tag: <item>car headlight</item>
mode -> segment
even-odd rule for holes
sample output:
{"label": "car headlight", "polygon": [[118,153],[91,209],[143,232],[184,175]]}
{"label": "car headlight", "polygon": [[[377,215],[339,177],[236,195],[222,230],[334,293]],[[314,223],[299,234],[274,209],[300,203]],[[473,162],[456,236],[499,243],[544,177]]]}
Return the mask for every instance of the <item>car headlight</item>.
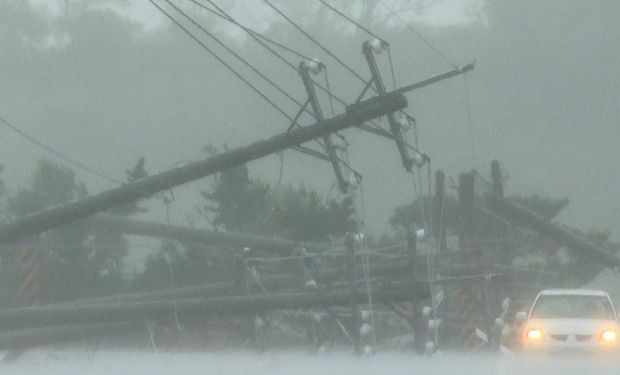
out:
{"label": "car headlight", "polygon": [[602,342],[608,344],[612,344],[616,343],[617,339],[617,335],[616,331],[612,330],[606,330],[604,331],[603,331],[600,337]]}
{"label": "car headlight", "polygon": [[543,334],[541,330],[539,329],[531,329],[527,331],[527,337],[529,341],[537,342],[542,340],[543,338]]}

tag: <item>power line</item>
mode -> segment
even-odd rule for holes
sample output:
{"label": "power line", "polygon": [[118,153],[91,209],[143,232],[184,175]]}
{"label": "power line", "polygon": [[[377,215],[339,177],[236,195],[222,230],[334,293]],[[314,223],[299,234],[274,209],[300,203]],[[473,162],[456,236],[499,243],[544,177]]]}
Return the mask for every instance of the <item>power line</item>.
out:
{"label": "power line", "polygon": [[268,6],[282,17],[300,32],[325,52],[348,71],[365,84],[366,84],[366,79],[344,62],[328,49],[324,46],[317,40],[313,37],[294,21],[275,6],[268,0],[263,0]]}
{"label": "power line", "polygon": [[[214,10],[195,0],[189,0],[196,5],[217,15],[223,19],[243,29],[251,37],[292,69],[297,72],[297,68],[280,54],[261,40],[258,38],[262,35],[242,25],[223,9],[216,4],[212,0],[207,0],[212,6],[216,8],[217,12]],[[300,108],[314,117],[314,114],[307,109],[299,102],[295,101],[300,107]],[[311,81],[319,87],[320,87],[330,95],[330,100],[333,95],[330,90],[324,88],[316,82]],[[335,134],[346,143],[346,139],[338,133]],[[326,150],[326,146],[318,140],[315,141]],[[293,122],[298,126],[300,125],[293,121]],[[349,166],[345,165],[347,168],[351,169]],[[300,54],[300,56],[305,57],[304,55]]]}
{"label": "power line", "polygon": [[122,182],[106,175],[64,154],[21,130],[2,117],[0,117],[0,123],[38,147],[77,167],[102,179],[115,184],[122,184]]}
{"label": "power line", "polygon": [[[206,0],[218,10],[216,11],[195,0],[189,0],[196,5],[231,23],[235,24],[242,29],[255,40],[263,46],[270,52],[293,70],[297,71],[297,67],[285,58],[279,53],[271,48],[259,39],[259,38],[291,51],[305,60],[310,60],[312,59],[279,43],[274,41],[266,36],[251,29],[243,25],[210,0]],[[327,94],[330,100],[330,105],[333,106],[332,99],[334,99],[342,105],[346,107],[347,103],[341,98],[333,93],[330,87],[327,77],[327,68],[325,65],[326,82],[326,86],[323,85],[313,80],[312,81],[320,90]],[[375,128],[381,128],[373,121],[369,121]],[[335,134],[343,140],[345,139],[338,133]]]}
{"label": "power line", "polygon": [[229,47],[218,38],[190,16],[181,9],[174,4],[169,0],[164,0],[168,4],[189,21],[218,44],[258,75],[281,93],[300,107],[303,107],[303,104],[301,103],[272,80],[264,74],[253,65]]}
{"label": "power line", "polygon": [[206,51],[210,54],[246,85],[286,118],[292,121],[293,119],[281,108],[270,99],[259,89],[250,82],[235,69],[220,57],[204,43],[169,13],[153,0],[148,1],[154,6],[171,21],[186,34],[197,43]]}
{"label": "power line", "polygon": [[[290,121],[298,126],[299,124],[261,91],[252,84],[214,52],[203,42],[171,15],[160,6],[153,0],[149,0],[153,5],[191,38],[201,46],[234,74],[238,78],[251,88]],[[210,33],[185,13],[168,0],[165,0],[168,4],[206,33],[210,35]],[[339,161],[342,162],[344,166],[354,172],[357,172],[343,161],[340,157],[336,156]],[[322,148],[326,148],[324,144],[319,140],[315,140]],[[226,47],[232,54],[238,55]],[[300,107],[304,106],[299,102]]]}
{"label": "power line", "polygon": [[[289,47],[250,28],[241,24],[233,18],[230,14],[226,13],[223,9],[218,6],[211,0],[207,0],[210,4],[216,8],[216,10],[212,9],[201,3],[196,0],[188,0],[190,1],[199,7],[223,19],[236,25],[245,31],[249,35],[255,39],[260,39],[264,41],[272,44],[286,51],[291,53],[304,60],[311,60],[311,58],[298,51],[295,50]],[[284,60],[289,64],[288,60]]]}
{"label": "power line", "polygon": [[323,0],[316,0],[318,1],[325,6],[331,10],[335,13],[339,15],[365,32],[369,35],[387,44],[388,44],[385,40],[365,27],[336,8],[325,1]]}
{"label": "power line", "polygon": [[[270,39],[242,25],[229,14],[211,0],[207,0],[210,4],[216,8],[217,12],[201,3],[195,0],[189,0],[198,6],[215,14],[227,21],[241,28],[251,37],[262,46],[288,66],[293,70],[297,72],[297,67],[259,38],[270,40]],[[333,113],[333,104],[332,100],[335,96],[331,91],[329,87],[329,82],[327,78],[327,67],[324,68],[325,73],[327,88],[324,87],[315,81],[311,79],[314,84],[328,94],[332,108]],[[304,59],[310,61],[311,59],[300,53],[298,55]],[[314,116],[315,115],[303,106],[304,111]],[[334,133],[344,141],[346,141],[343,136],[338,133]],[[343,101],[337,98],[343,105],[347,105]]]}
{"label": "power line", "polygon": [[414,28],[397,13],[394,9],[389,6],[382,0],[378,0],[379,3],[390,12],[390,14],[396,18],[413,34],[431,49],[445,62],[454,68],[458,68],[456,64],[455,64],[448,58],[436,47],[426,38],[418,31]]}

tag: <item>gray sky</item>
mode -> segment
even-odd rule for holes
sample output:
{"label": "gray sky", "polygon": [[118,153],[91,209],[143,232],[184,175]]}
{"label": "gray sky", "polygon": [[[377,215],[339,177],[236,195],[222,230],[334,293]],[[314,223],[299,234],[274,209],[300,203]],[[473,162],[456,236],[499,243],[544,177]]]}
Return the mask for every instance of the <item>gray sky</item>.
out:
{"label": "gray sky", "polygon": [[[509,193],[538,193],[555,197],[568,197],[571,203],[559,220],[580,227],[612,230],[618,239],[620,225],[616,219],[620,206],[616,154],[619,147],[620,98],[617,65],[619,58],[617,27],[609,30],[610,21],[597,19],[619,8],[615,2],[600,2],[584,10],[580,2],[571,2],[563,9],[557,9],[557,2],[522,2],[510,5],[460,0],[428,1],[425,11],[405,13],[445,55],[460,65],[477,59],[476,71],[468,77],[472,122],[469,126],[466,91],[463,79],[455,79],[409,95],[410,111],[418,118],[422,148],[432,156],[434,168],[443,168],[452,178],[473,167],[487,173],[490,160],[497,158],[511,178],[507,181]],[[48,23],[59,48],[47,48],[36,23],[20,23],[19,14],[10,21],[40,37],[36,53],[22,47],[0,49],[0,57],[9,64],[0,75],[4,83],[0,113],[31,134],[91,166],[117,178],[142,155],[153,173],[184,161],[200,158],[203,144],[238,146],[284,129],[288,124],[188,39],[171,27],[144,1],[134,1],[129,8],[115,7],[135,21],[133,25],[108,17],[90,17],[71,24],[72,30],[56,27],[53,14]],[[393,144],[352,130],[346,134],[351,144],[351,162],[364,176],[367,220],[373,232],[387,229],[387,219],[395,206],[412,200],[411,179],[402,170]],[[385,25],[376,25],[392,42],[398,82],[409,83],[451,68],[431,50],[389,19]],[[0,156],[10,183],[24,183],[37,158],[54,158],[2,128]],[[329,166],[288,151],[284,159],[284,183],[305,183],[327,193],[333,180]],[[232,37],[237,48],[301,98],[301,86],[295,73],[286,73],[264,54],[218,23],[211,24],[220,35]],[[361,88],[309,43],[289,32],[275,35],[313,56],[318,55],[329,64],[332,88],[350,101]],[[358,48],[364,37],[354,34],[341,38],[326,37],[324,30],[320,37],[360,71],[367,72]],[[255,27],[268,30],[273,20],[255,0],[235,2],[234,15]],[[175,189],[174,220],[183,224],[204,181]],[[251,165],[252,173],[277,182],[279,159],[271,156]],[[112,186],[93,177],[79,172],[93,193]],[[150,218],[163,219],[161,204],[154,203]],[[354,46],[344,45],[340,39],[350,39]],[[340,23],[333,26],[351,31],[350,27]],[[297,17],[295,4],[286,3]],[[63,33],[72,33],[70,39],[63,39]],[[52,14],[59,10],[49,5]],[[139,30],[146,25],[147,35]],[[303,21],[313,23],[313,16]]]}

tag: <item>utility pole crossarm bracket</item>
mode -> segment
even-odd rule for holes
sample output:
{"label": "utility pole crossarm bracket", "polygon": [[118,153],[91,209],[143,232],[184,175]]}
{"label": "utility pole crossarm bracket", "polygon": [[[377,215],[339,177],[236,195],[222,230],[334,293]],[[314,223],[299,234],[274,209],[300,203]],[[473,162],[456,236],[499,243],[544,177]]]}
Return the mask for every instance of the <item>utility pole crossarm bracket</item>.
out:
{"label": "utility pole crossarm bracket", "polygon": [[[388,113],[387,115],[388,121],[392,135],[396,143],[404,167],[409,173],[412,169],[414,163],[409,155],[400,125],[394,113]],[[377,93],[380,95],[386,95],[386,90],[375,57],[375,48],[369,41],[363,42],[362,51],[367,61]]]}
{"label": "utility pole crossarm bracket", "polygon": [[[320,106],[312,80],[309,74],[311,70],[318,73],[324,68],[322,64],[316,61],[312,61],[308,63],[302,61],[299,65],[299,73],[301,77],[315,118],[319,122],[324,120],[324,116]],[[342,193],[346,193],[348,189],[348,186],[343,174],[336,152],[335,147],[329,134],[323,136],[324,147],[328,158],[334,170],[339,188]],[[313,63],[313,66],[308,65]]]}
{"label": "utility pole crossarm bracket", "polygon": [[443,73],[437,75],[415,83],[405,86],[404,86],[392,92],[396,93],[404,94],[436,83],[474,70],[474,64],[472,63],[462,67]]}

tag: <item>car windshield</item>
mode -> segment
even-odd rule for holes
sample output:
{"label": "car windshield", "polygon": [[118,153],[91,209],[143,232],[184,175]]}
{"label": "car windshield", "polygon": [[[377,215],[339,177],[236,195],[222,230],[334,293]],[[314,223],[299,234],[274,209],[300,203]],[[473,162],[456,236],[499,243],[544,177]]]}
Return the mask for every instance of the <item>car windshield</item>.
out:
{"label": "car windshield", "polygon": [[531,318],[538,319],[607,319],[611,320],[615,319],[614,314],[609,301],[607,297],[599,296],[569,295],[562,295],[544,296],[539,297],[532,311]]}

